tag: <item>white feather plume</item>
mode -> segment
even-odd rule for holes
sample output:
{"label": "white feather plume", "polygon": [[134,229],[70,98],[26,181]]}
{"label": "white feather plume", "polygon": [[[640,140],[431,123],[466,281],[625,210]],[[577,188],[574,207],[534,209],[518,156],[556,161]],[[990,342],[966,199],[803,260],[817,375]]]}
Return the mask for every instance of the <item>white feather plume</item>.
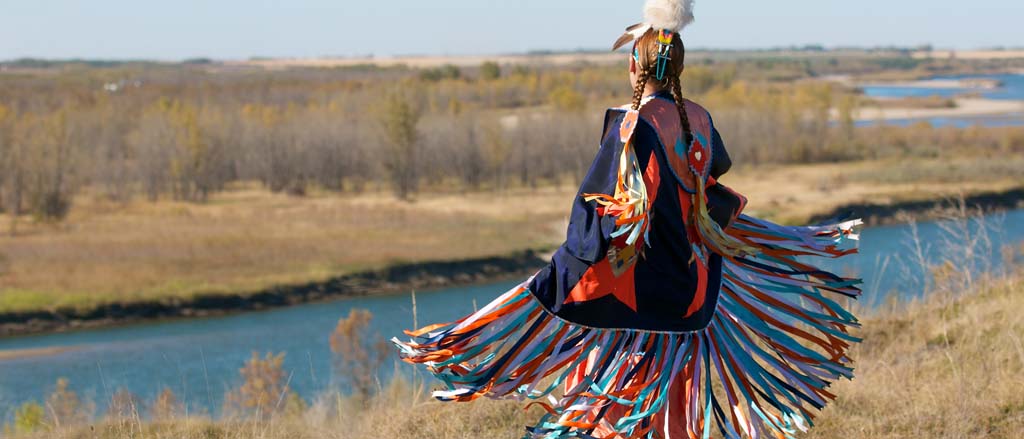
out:
{"label": "white feather plume", "polygon": [[645,23],[650,25],[655,29],[664,29],[676,32],[680,31],[694,21],[693,9],[694,5],[694,0],[647,0],[644,7],[644,11]]}

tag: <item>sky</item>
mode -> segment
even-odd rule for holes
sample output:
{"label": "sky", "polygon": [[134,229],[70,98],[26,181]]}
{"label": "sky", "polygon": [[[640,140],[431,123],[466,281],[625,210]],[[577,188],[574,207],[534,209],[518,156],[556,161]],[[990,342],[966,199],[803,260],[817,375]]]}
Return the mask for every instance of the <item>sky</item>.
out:
{"label": "sky", "polygon": [[[280,57],[510,54],[541,50],[603,49],[609,47],[625,26],[642,20],[642,0],[532,0],[510,1],[482,0],[159,0],[0,0],[0,60],[24,57],[61,58],[181,60],[187,58],[244,59],[256,56]],[[940,48],[1024,47],[1024,3],[1020,0],[774,0],[697,0],[695,12],[698,21],[684,32],[684,40],[690,48],[762,48],[810,45],[875,47],[932,44]]]}

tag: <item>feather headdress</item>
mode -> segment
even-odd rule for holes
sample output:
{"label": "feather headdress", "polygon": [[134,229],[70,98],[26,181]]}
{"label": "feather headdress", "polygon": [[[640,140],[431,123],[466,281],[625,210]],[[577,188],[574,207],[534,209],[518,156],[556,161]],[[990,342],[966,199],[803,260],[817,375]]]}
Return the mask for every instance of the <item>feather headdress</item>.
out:
{"label": "feather headdress", "polygon": [[649,30],[666,30],[672,32],[679,32],[694,21],[693,9],[695,0],[647,0],[644,7],[644,22],[630,26],[622,36],[613,44],[613,50],[617,50],[624,45],[641,37]]}

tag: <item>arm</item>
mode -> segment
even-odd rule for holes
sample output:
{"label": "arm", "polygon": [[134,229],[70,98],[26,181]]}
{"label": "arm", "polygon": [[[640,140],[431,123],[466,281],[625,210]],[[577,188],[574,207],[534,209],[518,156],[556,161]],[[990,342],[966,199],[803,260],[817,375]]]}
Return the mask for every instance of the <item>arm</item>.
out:
{"label": "arm", "polygon": [[729,171],[731,167],[732,163],[720,134],[712,122],[712,154],[713,160],[710,173],[716,180]]}
{"label": "arm", "polygon": [[[710,215],[720,227],[728,227],[742,211],[746,204],[745,198],[741,195],[719,183],[708,188],[706,192],[710,209]],[[710,172],[711,176],[717,180],[731,168],[732,163],[723,141],[712,121],[712,136],[713,160]]]}
{"label": "arm", "polygon": [[585,201],[583,193],[614,194],[616,184],[619,155],[623,146],[618,135],[618,128],[622,118],[622,113],[610,112],[606,119],[606,125],[600,148],[590,169],[584,179],[573,203],[564,247],[567,252],[578,259],[593,263],[604,257],[607,251],[611,234],[615,227],[615,218],[611,216],[602,216],[597,213],[598,204],[593,201]]}

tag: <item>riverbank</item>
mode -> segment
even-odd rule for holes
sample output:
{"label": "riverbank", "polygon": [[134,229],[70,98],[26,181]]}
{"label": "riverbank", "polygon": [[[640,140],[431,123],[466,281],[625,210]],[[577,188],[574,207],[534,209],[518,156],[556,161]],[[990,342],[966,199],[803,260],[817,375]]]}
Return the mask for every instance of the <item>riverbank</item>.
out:
{"label": "riverbank", "polygon": [[[815,426],[800,438],[851,438],[905,437],[948,438],[979,437],[1005,439],[1024,437],[1024,380],[1024,352],[1020,335],[1024,328],[1024,314],[1014,311],[1024,307],[1024,284],[1019,277],[980,280],[969,289],[930,295],[927,299],[870,312],[858,311],[863,326],[852,334],[864,340],[852,349],[856,377],[851,381],[841,380],[829,389],[837,398],[821,412],[816,411]],[[441,439],[517,437],[544,412],[538,405],[524,410],[521,402],[482,399],[469,403],[442,403],[428,399],[429,390],[436,382],[412,383],[396,380],[366,402],[328,391],[308,404],[293,404],[291,397],[275,415],[214,419],[202,414],[184,414],[181,409],[166,410],[168,397],[154,405],[130,399],[118,411],[94,420],[55,418],[49,410],[34,419],[24,415],[11,437],[19,439],[44,437],[114,439],[130,437],[200,439],[348,438],[353,439],[385,437],[399,439],[430,438]]]}
{"label": "riverbank", "polygon": [[[116,326],[172,319],[210,317],[354,297],[449,288],[502,280],[520,276],[528,276],[544,265],[546,259],[542,253],[530,249],[508,255],[464,260],[401,264],[381,269],[340,276],[320,282],[278,286],[248,294],[203,294],[192,297],[103,304],[89,308],[61,308],[50,310],[0,313],[0,337],[59,332],[82,329]],[[0,352],[0,360],[60,352],[55,350],[43,352]]]}
{"label": "riverbank", "polygon": [[[816,223],[842,217],[854,217],[863,219],[866,225],[870,226],[898,224],[910,219],[917,221],[924,221],[942,218],[949,208],[957,205],[961,202],[961,198],[950,197],[943,199],[906,200],[893,204],[865,203],[849,204],[836,208],[831,211],[813,216],[809,222]],[[968,208],[977,208],[987,212],[996,212],[1024,208],[1024,187],[1005,191],[980,193],[962,196],[962,203]]]}

